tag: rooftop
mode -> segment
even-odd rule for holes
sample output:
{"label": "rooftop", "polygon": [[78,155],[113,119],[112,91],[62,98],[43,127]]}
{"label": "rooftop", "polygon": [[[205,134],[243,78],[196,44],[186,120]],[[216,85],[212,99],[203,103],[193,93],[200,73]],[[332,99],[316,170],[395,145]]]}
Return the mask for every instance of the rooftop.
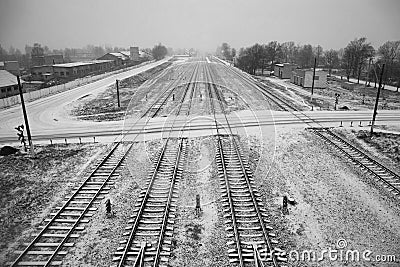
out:
{"label": "rooftop", "polygon": [[[0,87],[3,87],[12,86],[17,84],[17,77],[9,72],[5,70],[0,70]],[[21,84],[23,82],[25,82],[21,80]]]}
{"label": "rooftop", "polygon": [[112,60],[91,60],[93,61],[77,62],[65,63],[59,64],[55,64],[52,66],[57,67],[65,67],[63,68],[77,67],[81,66],[97,64],[101,63],[112,62]]}
{"label": "rooftop", "polygon": [[120,53],[128,57],[130,57],[130,51],[120,51]]}

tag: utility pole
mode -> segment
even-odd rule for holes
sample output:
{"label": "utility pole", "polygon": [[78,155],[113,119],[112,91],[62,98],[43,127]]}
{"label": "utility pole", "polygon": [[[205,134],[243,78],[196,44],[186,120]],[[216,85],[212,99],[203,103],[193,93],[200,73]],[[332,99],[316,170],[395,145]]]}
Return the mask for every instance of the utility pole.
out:
{"label": "utility pole", "polygon": [[34,153],[32,140],[30,130],[29,124],[24,101],[22,89],[19,76],[17,76],[18,86],[21,102],[23,112],[24,120],[27,132],[28,142],[28,143],[30,147],[30,153],[32,154]]}
{"label": "utility pole", "polygon": [[120,103],[119,88],[119,83],[118,82],[120,81],[116,80],[116,84],[117,94],[118,107],[120,107]]}
{"label": "utility pole", "polygon": [[367,83],[369,83],[369,79],[370,75],[369,76],[371,62],[372,60],[372,58],[370,58],[369,61],[367,75],[365,83],[365,87],[367,87]]}
{"label": "utility pole", "polygon": [[316,66],[317,59],[315,56],[314,60],[313,75],[312,80],[311,95],[311,99],[312,111],[313,109],[313,103],[312,105],[313,99],[314,83],[315,78],[315,74]]}
{"label": "utility pole", "polygon": [[374,110],[372,121],[370,135],[371,133],[371,137],[373,133],[373,129],[375,122],[377,111],[378,104],[381,88],[382,83],[382,79],[384,71],[385,64],[383,64],[382,67],[381,74],[380,72],[379,85],[376,100]]}
{"label": "utility pole", "polygon": [[316,57],[314,61],[313,74],[312,85],[311,92],[311,96],[313,96],[314,84],[315,77],[316,65],[317,60]]}

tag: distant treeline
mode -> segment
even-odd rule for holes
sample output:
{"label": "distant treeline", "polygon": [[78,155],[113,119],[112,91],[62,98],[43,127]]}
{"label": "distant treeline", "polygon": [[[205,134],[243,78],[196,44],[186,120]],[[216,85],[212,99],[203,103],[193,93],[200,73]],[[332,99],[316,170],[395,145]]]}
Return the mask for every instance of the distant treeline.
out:
{"label": "distant treeline", "polygon": [[303,45],[295,44],[293,41],[281,43],[274,41],[264,44],[257,43],[250,47],[239,49],[238,53],[226,43],[217,48],[216,54],[228,60],[234,60],[237,67],[251,74],[255,74],[258,69],[263,73],[265,69],[272,70],[275,63],[293,63],[302,68],[309,68],[313,67],[315,58],[317,59],[317,66],[327,69],[330,75],[333,69],[338,70],[338,74],[345,76],[349,79],[350,77],[354,78],[363,79],[367,78],[372,81],[376,81],[383,64],[385,64],[385,70],[383,79],[385,84],[399,85],[400,75],[400,41],[388,41],[381,45],[377,50],[369,43],[365,37],[361,37],[349,42],[347,46],[338,50],[332,49],[324,51],[320,45],[314,46],[309,44]]}

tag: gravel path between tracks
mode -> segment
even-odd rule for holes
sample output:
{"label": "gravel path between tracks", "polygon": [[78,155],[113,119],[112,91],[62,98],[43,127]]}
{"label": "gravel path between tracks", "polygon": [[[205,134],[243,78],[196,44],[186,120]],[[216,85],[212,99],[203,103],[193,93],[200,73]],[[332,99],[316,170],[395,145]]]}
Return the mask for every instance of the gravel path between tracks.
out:
{"label": "gravel path between tracks", "polygon": [[[264,156],[260,160],[255,177],[265,199],[268,211],[272,216],[281,246],[289,252],[295,249],[299,254],[300,261],[296,261],[296,253],[289,254],[289,266],[382,266],[382,263],[362,261],[362,253],[366,250],[372,251],[371,258],[379,254],[396,255],[397,263],[388,263],[384,266],[399,266],[400,255],[398,249],[400,245],[400,207],[392,195],[385,190],[371,182],[370,178],[339,155],[310,132],[297,128],[278,127],[276,131],[276,140],[265,138],[265,154],[275,155],[274,163],[270,172],[266,176],[267,171]],[[310,250],[315,252],[317,258],[321,256],[322,250],[335,249],[339,239],[346,239],[347,247],[342,250],[345,256],[347,250],[359,250],[361,262],[330,261],[328,253],[324,255],[324,260],[319,262],[301,261],[303,251]],[[283,195],[292,196],[295,200],[297,205],[289,205],[289,215],[283,215],[281,211],[282,199]]]}
{"label": "gravel path between tracks", "polygon": [[34,157],[24,154],[5,156],[0,156],[0,243],[0,266],[4,266],[6,262],[13,260],[17,256],[11,252],[17,250],[18,245],[25,241],[29,241],[31,235],[37,232],[37,228],[48,215],[53,207],[61,200],[71,192],[73,186],[84,178],[84,170],[88,167],[90,162],[94,161],[103,151],[104,145],[98,144],[86,144],[80,145],[71,144],[67,145],[57,145],[53,146],[47,145],[43,146],[39,145],[35,146],[35,153]]}
{"label": "gravel path between tracks", "polygon": [[[135,143],[122,168],[113,189],[107,194],[99,208],[85,229],[73,248],[71,248],[63,261],[63,266],[91,266],[108,266],[112,265],[112,259],[119,245],[120,241],[124,240],[123,234],[125,227],[129,226],[128,221],[133,212],[135,202],[140,191],[145,188],[144,179],[147,175],[150,167],[150,159],[156,150],[160,148],[161,143],[157,140],[145,143]],[[105,208],[105,202],[109,198],[111,202],[113,215],[107,216]]]}

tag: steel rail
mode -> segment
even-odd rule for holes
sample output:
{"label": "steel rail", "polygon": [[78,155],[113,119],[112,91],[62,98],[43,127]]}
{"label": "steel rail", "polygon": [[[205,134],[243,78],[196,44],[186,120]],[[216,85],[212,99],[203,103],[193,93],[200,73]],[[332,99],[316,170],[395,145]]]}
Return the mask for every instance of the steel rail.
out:
{"label": "steel rail", "polygon": [[[181,104],[179,106],[172,124],[168,132],[169,134],[159,155],[158,156],[157,161],[145,194],[142,200],[131,230],[127,241],[118,264],[117,266],[120,267],[124,266],[130,250],[132,246],[132,243],[137,233],[138,227],[143,215],[144,210],[148,202],[149,197],[158,173],[161,167],[162,160],[163,160],[175,121],[180,112],[192,80],[194,79],[197,73],[197,68],[198,64],[196,64],[190,78],[190,82],[186,87],[182,97],[181,98]],[[181,131],[180,140],[171,179],[165,209],[163,216],[161,228],[157,240],[157,246],[153,266],[156,267],[158,266],[162,250],[163,242],[167,226],[169,215],[171,208],[173,192],[175,186],[182,154],[184,138],[182,138],[183,131]],[[142,265],[145,258],[145,246],[138,255],[135,261],[135,264]]]}
{"label": "steel rail", "polygon": [[325,141],[332,145],[344,154],[351,160],[359,165],[375,176],[389,187],[400,195],[400,189],[396,187],[388,181],[382,177],[369,167],[363,163],[359,160],[355,158],[342,147],[338,145],[330,139],[322,134],[321,132],[325,132],[334,138],[336,138],[338,141],[346,146],[352,151],[359,154],[363,158],[370,162],[385,172],[392,176],[400,182],[400,176],[370,157],[360,150],[346,141],[341,138],[337,135],[327,129],[322,130],[320,129],[311,129]]}
{"label": "steel rail", "polygon": [[181,160],[181,156],[183,144],[183,138],[181,138],[181,142],[179,143],[178,152],[176,157],[174,169],[172,177],[168,194],[168,198],[167,202],[163,219],[162,228],[161,228],[158,240],[158,244],[157,248],[154,262],[153,266],[158,267],[159,263],[160,256],[163,244],[166,229],[172,202],[172,199],[174,187],[176,183],[177,173],[178,175],[179,164]]}
{"label": "steel rail", "polygon": [[126,258],[131,247],[132,242],[134,237],[141,218],[148,198],[159,169],[161,165],[161,162],[167,147],[168,141],[169,140],[166,140],[163,146],[161,151],[158,156],[156,165],[149,184],[140,206],[138,213],[135,218],[130,235],[129,234],[128,240],[118,265],[116,266],[121,267],[125,264],[125,262]]}
{"label": "steel rail", "polygon": [[[195,66],[193,72],[192,72],[190,77],[189,82],[185,87],[185,89],[183,95],[181,99],[181,103],[178,107],[178,112],[177,110],[176,116],[178,116],[180,114],[182,107],[185,103],[185,100],[187,93],[192,86],[195,86],[195,84],[193,81],[197,74],[198,70],[198,64],[200,63],[195,63]],[[190,105],[185,115],[189,115],[190,107]],[[193,97],[192,96],[192,94],[189,94],[189,97]],[[190,98],[189,99],[190,102]]]}
{"label": "steel rail", "polygon": [[99,169],[111,156],[117,148],[120,145],[117,142],[114,146],[106,156],[96,167],[88,176],[82,183],[79,187],[60,209],[52,218],[42,229],[23,251],[14,261],[11,266],[17,266],[18,264],[26,254],[33,246],[43,235],[46,231],[48,231],[49,226],[54,223],[56,219],[61,213],[65,211],[65,209],[70,203],[75,196],[79,194],[83,187],[84,187],[88,184],[87,183]]}
{"label": "steel rail", "polygon": [[[225,184],[227,188],[227,194],[229,205],[231,212],[231,218],[233,226],[234,235],[236,247],[238,252],[239,264],[242,267],[244,266],[244,261],[241,248],[241,242],[239,236],[239,232],[235,215],[234,216],[235,209],[232,198],[230,186],[228,179],[227,170],[225,163],[225,157],[223,153],[222,147],[222,143],[219,134],[219,129],[216,117],[212,91],[210,83],[207,83],[208,92],[209,94],[210,106],[212,113],[214,116],[214,120],[217,133],[218,150],[220,151],[221,160],[222,168],[223,168]],[[205,66],[204,70],[206,71],[207,76],[211,81],[211,78]]]}
{"label": "steel rail", "polygon": [[[318,122],[302,112],[293,107],[289,103],[267,91],[258,84],[258,82],[251,78],[245,76],[244,74],[233,68],[231,68],[223,64],[224,67],[235,73],[245,81],[251,86],[255,88],[261,92],[272,101],[284,110],[289,112],[296,117],[301,121],[307,125],[311,126],[310,128],[314,130],[313,132],[318,136],[332,144],[341,151],[349,158],[354,162],[358,163],[361,167],[367,170],[395,191],[400,194],[400,190],[384,178],[375,172],[348,153],[341,147],[328,138],[319,133],[317,129],[319,128],[325,130],[323,131],[327,133],[349,147],[354,151],[358,153],[363,157],[371,162],[377,167],[382,169],[384,171],[400,181],[400,176],[385,166],[368,156],[368,155],[349,143],[349,142],[340,137],[329,129],[325,128]],[[309,122],[307,120],[319,126],[320,127],[315,127]],[[303,118],[300,116],[304,116]]]}
{"label": "steel rail", "polygon": [[[236,154],[239,160],[242,171],[244,175],[247,187],[250,193],[253,205],[256,211],[257,217],[260,225],[261,225],[264,238],[264,242],[265,240],[268,250],[271,254],[272,262],[274,266],[279,266],[276,258],[273,252],[273,248],[270,240],[268,234],[268,232],[265,226],[265,223],[260,210],[249,179],[248,174],[243,162],[242,157],[235,139],[233,133],[226,115],[226,113],[222,104],[222,98],[216,87],[215,83],[211,83],[217,98],[217,99],[221,106],[222,113],[223,113],[230,133],[233,146]],[[223,156],[223,149],[221,144],[220,138],[218,134],[218,138],[221,150]],[[226,182],[227,186],[229,184],[229,180],[227,179],[226,172],[224,172]],[[209,75],[211,81],[213,80],[212,75],[212,69]],[[232,208],[232,213],[234,211]],[[217,130],[218,132],[218,127]]]}
{"label": "steel rail", "polygon": [[53,254],[51,256],[48,260],[45,265],[45,267],[50,266],[51,262],[58,252],[66,242],[81,220],[85,215],[89,209],[90,207],[100,194],[102,190],[108,182],[117,169],[122,163],[126,156],[132,148],[133,144],[130,144],[128,149],[125,152],[123,156],[119,159],[117,164],[113,168],[112,170],[102,184],[99,189],[95,194],[90,200],[88,204],[86,206],[84,210],[73,225],[64,238],[60,243]]}

